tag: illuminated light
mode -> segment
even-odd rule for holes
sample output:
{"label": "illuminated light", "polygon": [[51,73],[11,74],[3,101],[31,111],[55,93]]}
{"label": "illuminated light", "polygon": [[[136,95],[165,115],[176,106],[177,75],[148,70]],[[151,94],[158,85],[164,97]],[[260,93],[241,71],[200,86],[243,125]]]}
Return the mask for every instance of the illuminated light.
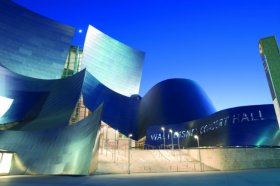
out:
{"label": "illuminated light", "polygon": [[197,141],[199,139],[198,135],[194,135],[194,137]]}
{"label": "illuminated light", "polygon": [[175,136],[179,137],[179,133],[178,132],[174,132],[174,136]]}
{"label": "illuminated light", "polygon": [[132,134],[129,134],[129,138],[133,136]]}
{"label": "illuminated light", "polygon": [[265,137],[261,137],[260,140],[259,138],[256,144],[258,146],[263,145],[261,144],[265,144],[266,140],[269,140]]}
{"label": "illuminated light", "polygon": [[161,127],[161,130],[164,131],[166,129],[163,127]]}
{"label": "illuminated light", "polygon": [[8,98],[6,97],[0,96],[0,118],[8,111],[12,104],[13,103],[13,99]]}
{"label": "illuminated light", "polygon": [[78,32],[81,33],[84,31],[81,29],[79,29]]}
{"label": "illuminated light", "polygon": [[260,42],[259,45],[259,51],[262,56],[263,53],[263,48]]}
{"label": "illuminated light", "polygon": [[171,129],[168,131],[171,133],[174,131]]}
{"label": "illuminated light", "polygon": [[12,159],[13,155],[12,153],[0,153],[0,174],[8,174],[10,170],[11,166]]}

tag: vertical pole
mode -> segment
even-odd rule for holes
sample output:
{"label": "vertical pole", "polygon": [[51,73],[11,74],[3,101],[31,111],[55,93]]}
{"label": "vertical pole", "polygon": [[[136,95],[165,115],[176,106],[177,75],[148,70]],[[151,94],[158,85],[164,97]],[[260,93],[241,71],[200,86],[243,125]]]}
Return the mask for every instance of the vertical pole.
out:
{"label": "vertical pole", "polygon": [[115,141],[114,154],[114,162],[116,162],[116,158],[117,146],[117,136],[118,130],[115,130]]}
{"label": "vertical pole", "polygon": [[201,155],[199,142],[199,138],[197,139],[198,145],[199,154],[200,164],[200,169],[202,173],[202,162]]}
{"label": "vertical pole", "polygon": [[173,138],[172,131],[171,133],[171,137],[172,147],[172,151],[174,149]]}
{"label": "vertical pole", "polygon": [[102,133],[103,131],[102,140],[102,149],[101,153],[103,154],[104,149],[105,145],[104,146],[104,141],[105,131],[103,126],[102,129]]}
{"label": "vertical pole", "polygon": [[165,144],[165,132],[164,131],[166,130],[163,130],[163,136],[164,148],[164,150],[166,145]]}
{"label": "vertical pole", "polygon": [[165,131],[164,133],[165,129],[164,127],[161,127],[162,132],[163,144],[163,149],[165,149]]}
{"label": "vertical pole", "polygon": [[106,155],[107,157],[108,145],[108,126],[106,126],[106,136],[105,145],[106,151]]}
{"label": "vertical pole", "polygon": [[128,149],[128,174],[130,174],[130,154],[131,140],[130,136],[129,134],[129,138]]}

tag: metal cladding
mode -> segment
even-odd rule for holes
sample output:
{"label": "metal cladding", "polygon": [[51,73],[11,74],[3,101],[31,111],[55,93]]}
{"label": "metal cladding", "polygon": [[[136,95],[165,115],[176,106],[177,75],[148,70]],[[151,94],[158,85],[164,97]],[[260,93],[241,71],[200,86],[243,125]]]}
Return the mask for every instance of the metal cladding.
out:
{"label": "metal cladding", "polygon": [[215,112],[215,109],[202,89],[197,84],[190,80],[180,79],[171,79],[161,82],[155,86],[142,98],[140,96],[136,95],[129,97],[118,94],[103,85],[89,73],[87,72],[83,89],[83,93],[85,104],[90,110],[94,110],[99,104],[104,103],[104,112],[103,110],[102,120],[107,123],[112,127],[119,130],[122,133],[127,135],[131,133],[133,135],[132,139],[139,139],[145,136],[146,129],[150,126],[164,123],[164,124],[188,121],[207,116]]}
{"label": "metal cladding", "polygon": [[[39,15],[19,6],[8,0],[0,0],[0,7],[0,111],[0,148],[16,154],[11,170],[9,174],[71,174],[88,175],[97,167],[99,131],[101,119],[115,129],[128,136],[132,133],[132,138],[136,140],[140,139],[146,135],[146,144],[155,146],[179,144],[176,146],[195,147],[198,141],[193,138],[197,135],[201,146],[279,146],[280,136],[275,113],[272,105],[259,105],[233,108],[217,112],[203,90],[193,81],[185,79],[169,79],[156,84],[144,97],[138,96],[144,58],[144,53],[129,47],[106,35],[93,27],[89,26],[84,46],[82,63],[85,69],[73,75],[78,69],[80,63],[79,56],[82,50],[75,48],[75,61],[73,69],[67,68],[64,75],[72,75],[67,78],[53,80],[61,77],[71,41],[74,33],[74,29]],[[275,38],[267,38],[260,41],[260,47],[272,92],[273,98],[280,107],[276,99],[279,89],[275,86],[279,69],[279,50],[276,43]],[[69,125],[69,121],[82,92],[83,104],[94,113],[73,125]],[[71,64],[70,53],[67,66]],[[168,132],[171,128],[173,132]]]}
{"label": "metal cladding", "polygon": [[74,35],[74,28],[57,22],[26,9],[16,4],[9,0],[0,0],[0,39],[1,43],[0,48],[0,64],[13,71],[20,74],[31,77],[45,79],[55,79],[61,77],[70,46]]}
{"label": "metal cladding", "polygon": [[280,54],[276,39],[273,35],[270,37],[264,38],[260,40],[259,45],[259,49],[263,63],[264,68],[266,75],[272,98],[278,121],[279,127],[280,125],[280,107],[279,103],[280,95],[280,86],[279,81],[280,83],[280,77],[279,73],[280,69]]}
{"label": "metal cladding", "polygon": [[216,111],[210,100],[206,94],[201,87],[192,80],[175,78],[177,79],[171,79],[165,80],[157,84],[148,91],[142,99],[139,110],[138,122],[139,134],[144,137],[147,128],[152,125],[161,124],[179,123],[193,120],[201,118],[210,115]]}
{"label": "metal cladding", "polygon": [[106,122],[113,128],[118,130],[122,133],[128,136],[128,134],[133,133],[136,137],[137,131],[136,126],[136,122],[139,105],[141,97],[134,96],[130,97],[127,97],[117,93],[108,88],[101,83],[94,77],[88,72],[86,72],[84,84],[82,89],[83,93],[84,104],[93,112],[100,104],[104,104],[102,116],[102,121]]}
{"label": "metal cladding", "polygon": [[[11,130],[5,131],[0,131],[0,148],[10,151],[14,151],[18,157],[18,161],[14,163],[9,174],[11,175],[22,174],[68,174],[72,175],[76,174],[81,175],[88,175],[89,173],[92,157],[96,156],[96,150],[98,147],[98,133],[100,126],[102,107],[101,105],[93,114],[73,125],[45,130],[27,131],[15,131]],[[56,126],[60,126],[62,125],[56,122]]]}
{"label": "metal cladding", "polygon": [[120,42],[106,35],[90,25],[89,25],[85,41],[84,48],[82,63],[83,67],[87,69],[94,77],[104,85],[110,89],[118,93],[129,97],[130,95],[138,94],[139,90],[143,64],[144,58],[144,53],[142,52],[127,46]]}
{"label": "metal cladding", "polygon": [[[157,126],[153,126],[147,129],[146,144],[154,146],[163,146],[165,137],[165,144],[169,147],[173,146],[171,138],[173,138],[173,143],[177,149],[178,145],[186,147],[197,147],[197,142],[193,135],[198,135],[200,146],[274,146],[279,146],[280,139],[277,121],[273,105],[255,105],[253,106],[247,106],[232,108],[220,111],[204,118],[187,122],[167,125],[163,123]],[[173,133],[172,136],[168,129],[172,129]],[[161,130],[161,126],[165,128],[165,131]],[[179,138],[175,134],[177,131]]]}
{"label": "metal cladding", "polygon": [[85,70],[78,73],[73,76],[67,78],[56,80],[43,80],[26,77],[12,72],[5,68],[0,66],[0,96],[6,97],[14,100],[10,108],[0,119],[0,125],[13,122],[21,122],[12,129],[21,130],[35,130],[39,129],[41,130],[59,126],[56,125],[67,126],[71,115],[72,114],[81,94],[82,87],[85,73]]}

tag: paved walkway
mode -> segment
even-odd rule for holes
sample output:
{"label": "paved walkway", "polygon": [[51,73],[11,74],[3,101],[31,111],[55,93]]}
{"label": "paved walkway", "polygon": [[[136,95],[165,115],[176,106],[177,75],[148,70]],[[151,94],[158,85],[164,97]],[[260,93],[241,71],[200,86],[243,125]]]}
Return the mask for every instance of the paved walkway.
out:
{"label": "paved walkway", "polygon": [[263,169],[259,170],[255,170],[224,172],[214,172],[192,173],[166,173],[162,174],[154,173],[148,174],[116,175],[81,176],[6,176],[0,177],[0,186],[62,186],[108,186],[124,186],[128,185],[133,186],[186,186],[205,185],[209,186],[213,185],[240,186],[250,185],[255,186],[280,186],[280,169]]}

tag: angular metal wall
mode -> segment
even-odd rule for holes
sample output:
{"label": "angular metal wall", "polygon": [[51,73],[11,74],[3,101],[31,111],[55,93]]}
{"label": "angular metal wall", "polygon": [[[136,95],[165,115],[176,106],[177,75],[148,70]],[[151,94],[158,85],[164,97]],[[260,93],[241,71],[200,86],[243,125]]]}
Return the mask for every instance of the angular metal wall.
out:
{"label": "angular metal wall", "polygon": [[82,91],[83,91],[83,97],[85,106],[90,110],[93,111],[101,104],[105,105],[103,108],[102,121],[107,123],[112,127],[118,130],[122,133],[126,135],[132,133],[136,136],[137,133],[136,124],[137,115],[139,107],[140,99],[137,97],[127,97],[117,93],[108,88],[101,83],[94,77],[88,72],[86,72],[85,80]]}
{"label": "angular metal wall", "polygon": [[6,97],[14,100],[10,108],[3,117],[0,118],[0,124],[3,124],[13,122],[21,122],[12,129],[23,130],[31,130],[42,129],[40,130],[56,127],[57,122],[60,126],[64,126],[68,125],[71,114],[72,114],[81,94],[81,91],[84,79],[85,71],[81,71],[73,76],[67,78],[56,80],[43,80],[31,78],[14,73],[5,68],[0,66],[0,96]]}
{"label": "angular metal wall", "polygon": [[74,28],[57,22],[48,18],[42,16],[18,5],[9,0],[0,0],[0,39],[1,43],[0,48],[0,64],[12,70],[13,71],[26,76],[44,79],[53,79],[60,78],[62,74],[64,66],[74,34]]}
{"label": "angular metal wall", "polygon": [[[92,154],[94,146],[99,145],[95,143],[97,141],[101,118],[102,106],[100,106],[93,114],[73,125],[46,130],[34,131],[15,131],[11,130],[5,131],[0,131],[0,149],[3,149],[15,152],[18,158],[18,162],[14,162],[10,173],[11,175],[22,174],[53,174],[88,175],[91,161],[94,154]],[[56,123],[55,126],[61,126],[60,124]]]}
{"label": "angular metal wall", "polygon": [[280,54],[276,39],[273,35],[270,37],[264,38],[260,40],[259,45],[260,54],[262,59],[264,68],[266,75],[272,98],[277,117],[279,126],[280,126],[280,106],[279,102],[280,98],[280,74],[279,76],[280,68]]}
{"label": "angular metal wall", "polygon": [[106,35],[90,25],[89,25],[85,41],[84,48],[82,63],[82,67],[87,69],[94,77],[104,85],[110,89],[118,93],[129,97],[130,96],[138,93],[141,79],[143,63],[144,59],[144,53],[142,52],[127,46],[112,38]]}

